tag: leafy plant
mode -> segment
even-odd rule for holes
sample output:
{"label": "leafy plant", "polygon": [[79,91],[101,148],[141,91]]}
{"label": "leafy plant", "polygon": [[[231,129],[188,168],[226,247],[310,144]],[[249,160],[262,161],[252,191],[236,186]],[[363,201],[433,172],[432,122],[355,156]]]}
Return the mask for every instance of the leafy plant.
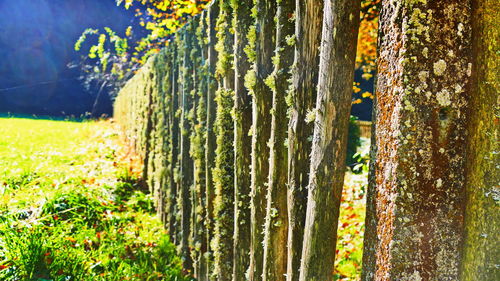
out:
{"label": "leafy plant", "polygon": [[171,1],[147,0],[116,0],[117,4],[129,9],[135,6],[135,13],[138,24],[130,26],[121,35],[107,26],[103,30],[87,28],[76,42],[74,47],[76,51],[82,51],[91,36],[98,40],[86,50],[86,54],[78,64],[73,66],[79,66],[82,72],[82,80],[87,88],[95,87],[99,94],[106,90],[113,98],[127,80],[133,76],[138,69],[153,55],[158,53],[161,48],[169,44],[173,34],[193,16],[201,12],[208,0],[196,1],[175,0]]}
{"label": "leafy plant", "polygon": [[55,220],[71,220],[74,222],[79,222],[86,225],[91,226],[99,222],[102,218],[102,213],[114,207],[103,205],[103,203],[96,198],[89,196],[89,194],[85,195],[79,192],[74,193],[68,193],[58,194],[44,205],[42,215],[51,217]]}
{"label": "leafy plant", "polygon": [[61,235],[58,229],[48,228],[42,225],[33,225],[29,226],[19,226],[11,228],[4,228],[1,230],[2,236],[1,240],[0,255],[4,269],[0,271],[0,278],[7,281],[12,280],[41,280],[45,279],[56,280],[81,280],[85,275],[85,254],[80,252],[69,249],[61,252],[62,241],[57,238]]}
{"label": "leafy plant", "polygon": [[13,189],[13,190],[18,189],[23,186],[27,186],[38,178],[37,174],[30,171],[23,171],[19,174],[6,177],[5,177],[1,180],[0,181],[0,185],[4,187],[6,190]]}
{"label": "leafy plant", "polygon": [[[0,119],[0,133],[6,141],[0,144],[10,149],[0,149],[0,165],[1,183],[9,188],[0,199],[0,280],[12,281],[37,280],[67,281],[72,280],[92,281],[99,280],[175,280],[182,281],[190,279],[183,270],[174,245],[170,242],[161,222],[153,213],[153,201],[150,195],[143,191],[139,174],[125,164],[120,163],[120,159],[129,159],[128,153],[119,143],[120,138],[108,122],[90,122],[80,123],[37,120]],[[27,133],[40,126],[47,129],[33,134]],[[31,154],[29,158],[22,157]]]}

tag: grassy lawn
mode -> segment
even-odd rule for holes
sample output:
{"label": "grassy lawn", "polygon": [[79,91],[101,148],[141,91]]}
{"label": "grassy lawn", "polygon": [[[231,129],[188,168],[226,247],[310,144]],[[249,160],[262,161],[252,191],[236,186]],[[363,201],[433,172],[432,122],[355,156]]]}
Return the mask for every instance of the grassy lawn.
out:
{"label": "grassy lawn", "polygon": [[138,190],[136,174],[127,164],[129,156],[120,144],[119,139],[109,122],[73,122],[1,118],[0,125],[0,280],[189,280],[182,273],[180,260],[175,254],[175,247],[170,242],[154,212],[150,196]]}
{"label": "grassy lawn", "polygon": [[[180,259],[175,255],[175,247],[169,240],[154,212],[152,200],[149,195],[141,192],[132,163],[112,125],[108,122],[73,122],[0,118],[0,280],[190,280],[183,275]],[[360,280],[365,207],[366,170],[359,174],[347,172],[341,206],[341,218],[339,224],[335,280]],[[362,150],[368,150],[365,141]]]}
{"label": "grassy lawn", "polygon": [[366,173],[360,174],[359,175],[348,172],[345,177],[345,184],[342,196],[338,232],[335,268],[335,280],[360,280],[361,275],[363,239],[366,203],[365,199],[366,183],[367,185]]}
{"label": "grassy lawn", "polygon": [[345,173],[344,187],[341,201],[339,223],[337,235],[337,240],[334,279],[347,281],[356,280],[360,280],[361,276],[362,262],[364,229],[366,206],[366,199],[367,177],[368,169],[367,162],[369,153],[370,143],[369,139],[361,139],[361,146],[357,150],[365,165],[360,165],[354,169],[358,173],[354,173],[349,170]]}

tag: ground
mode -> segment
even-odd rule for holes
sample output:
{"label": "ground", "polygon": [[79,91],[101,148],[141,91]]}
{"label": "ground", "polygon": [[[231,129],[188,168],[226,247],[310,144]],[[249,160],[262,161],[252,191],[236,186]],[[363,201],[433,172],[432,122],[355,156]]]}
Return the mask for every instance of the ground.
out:
{"label": "ground", "polygon": [[362,253],[365,215],[366,203],[365,196],[367,180],[366,171],[364,173],[356,174],[350,172],[346,173],[345,184],[342,197],[337,239],[335,267],[335,280],[360,280],[362,263]]}
{"label": "ground", "polygon": [[[366,208],[366,196],[369,151],[370,143],[369,139],[361,138],[361,145],[357,150],[356,158],[361,163],[346,172],[340,210],[339,224],[338,228],[334,278],[337,280],[349,281],[354,280],[360,280],[362,265],[363,241],[364,227]],[[353,169],[357,173],[352,173]]]}
{"label": "ground", "polygon": [[[88,122],[79,122],[0,118],[0,280],[189,280],[182,272],[180,259],[175,255],[175,250],[154,211],[152,199],[145,192],[137,177],[140,173],[136,167],[133,155],[128,151],[115,126],[110,121]],[[338,238],[335,280],[359,280],[361,271],[362,241],[364,227],[366,170],[360,174],[346,173],[346,184],[344,189]],[[367,146],[365,141],[363,148],[365,155]]]}
{"label": "ground", "polygon": [[150,196],[141,191],[134,171],[128,163],[130,158],[110,122],[72,122],[20,119],[0,119],[0,280],[187,280],[183,275],[179,258],[175,254],[175,248],[170,242],[155,214]]}

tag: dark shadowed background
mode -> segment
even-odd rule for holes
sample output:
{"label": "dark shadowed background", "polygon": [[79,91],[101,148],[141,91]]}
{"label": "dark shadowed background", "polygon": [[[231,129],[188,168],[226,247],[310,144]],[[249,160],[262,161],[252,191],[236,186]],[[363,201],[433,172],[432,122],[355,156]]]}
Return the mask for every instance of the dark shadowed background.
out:
{"label": "dark shadowed background", "polygon": [[[88,27],[97,28],[108,26],[118,31],[124,30],[131,22],[133,14],[122,7],[117,7],[114,0],[0,0],[0,113],[16,113],[59,116],[73,115],[77,116],[92,111],[96,97],[96,91],[86,91],[77,78],[81,74],[77,68],[69,69],[68,64],[78,60],[83,53],[74,52],[74,44],[82,32]],[[106,95],[102,95],[94,109],[97,115],[112,113],[111,101]]]}
{"label": "dark shadowed background", "polygon": [[[56,116],[80,116],[92,111],[95,116],[112,113],[112,103],[107,95],[101,95],[96,104],[97,89],[86,90],[79,81],[80,71],[76,68],[68,69],[68,64],[79,61],[80,56],[84,54],[74,51],[74,44],[81,34],[87,28],[100,28],[108,26],[120,33],[132,24],[133,12],[116,6],[115,0],[0,0],[0,113],[29,114]],[[363,99],[363,103],[353,105],[352,114],[363,120],[371,120],[371,99]],[[373,90],[373,80],[367,82],[361,78],[362,71],[356,71],[356,81],[361,82],[362,92]],[[361,98],[358,93],[355,98]]]}

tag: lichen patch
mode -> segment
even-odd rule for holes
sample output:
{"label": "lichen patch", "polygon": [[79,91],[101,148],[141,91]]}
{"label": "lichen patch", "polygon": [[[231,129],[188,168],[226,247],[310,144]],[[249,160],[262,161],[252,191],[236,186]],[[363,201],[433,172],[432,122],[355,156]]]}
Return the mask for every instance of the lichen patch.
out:
{"label": "lichen patch", "polygon": [[418,75],[420,81],[424,83],[425,81],[426,83],[426,81],[429,76],[429,72],[427,71],[420,71]]}
{"label": "lichen patch", "polygon": [[442,76],[446,70],[447,66],[446,62],[443,60],[441,59],[435,63],[434,64],[433,66],[434,70],[434,74],[438,76]]}
{"label": "lichen patch", "polygon": [[440,178],[438,179],[437,179],[436,183],[436,187],[439,188],[442,186],[442,179]]}
{"label": "lichen patch", "polygon": [[451,105],[451,101],[449,92],[447,90],[443,90],[439,92],[438,91],[436,98],[440,106],[445,107],[449,106]]}

